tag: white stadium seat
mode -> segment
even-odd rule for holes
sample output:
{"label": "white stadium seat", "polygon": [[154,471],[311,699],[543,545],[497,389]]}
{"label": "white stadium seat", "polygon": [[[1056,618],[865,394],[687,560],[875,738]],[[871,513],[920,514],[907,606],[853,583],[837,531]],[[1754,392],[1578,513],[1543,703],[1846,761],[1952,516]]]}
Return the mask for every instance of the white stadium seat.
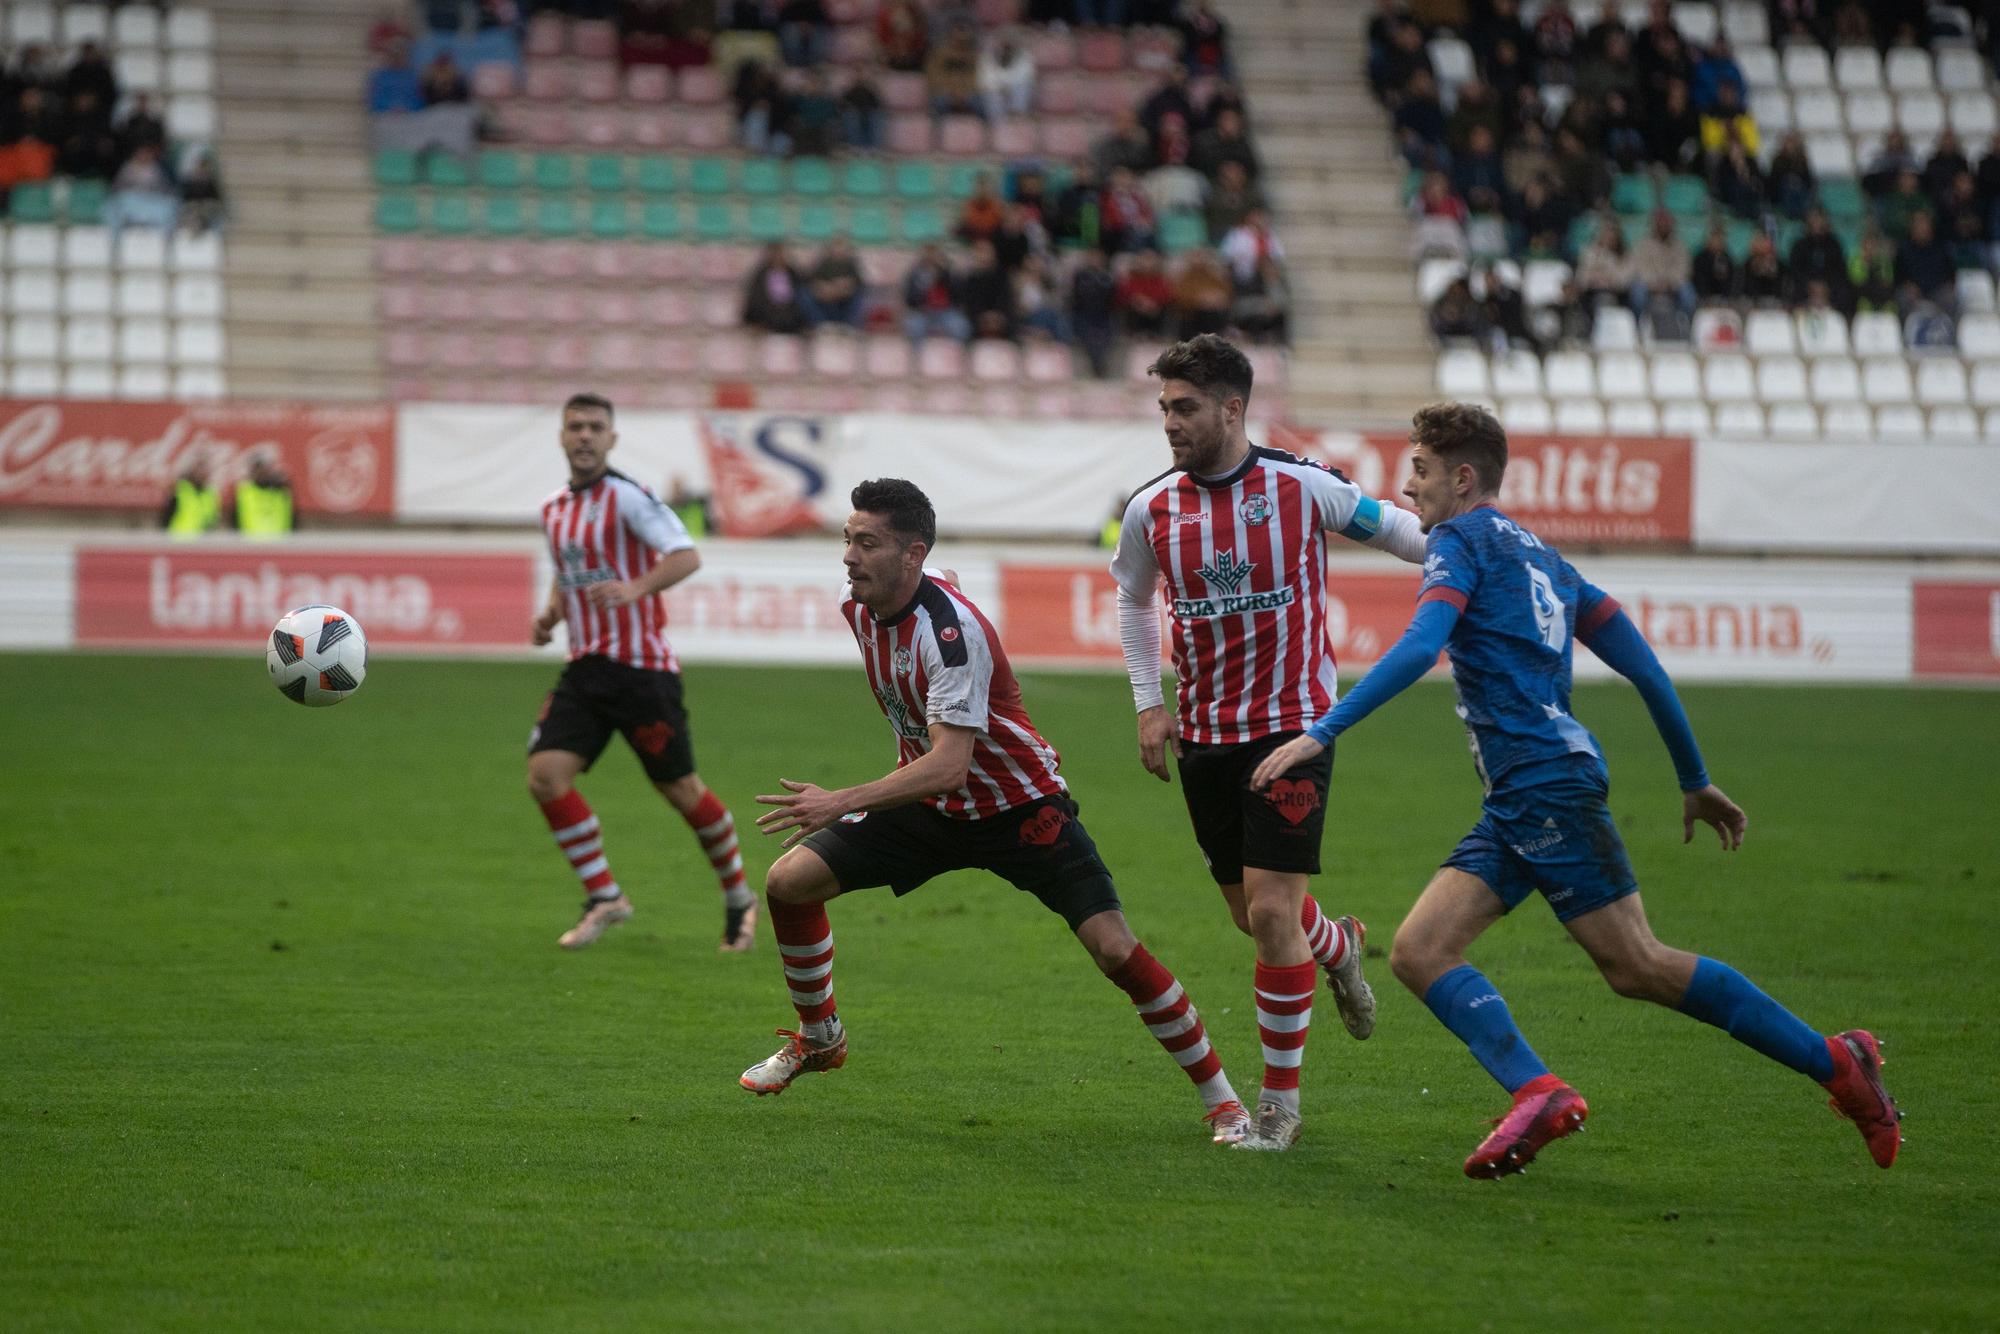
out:
{"label": "white stadium seat", "polygon": [[1441,90],[1455,90],[1457,86],[1474,77],[1476,72],[1473,52],[1468,44],[1454,37],[1440,37],[1428,42],[1428,53]]}
{"label": "white stadium seat", "polygon": [[1922,444],[1927,438],[1927,426],[1922,410],[1912,405],[1896,405],[1879,408],[1876,413],[1876,438],[1885,444]]}
{"label": "white stadium seat", "polygon": [[120,275],[117,291],[117,309],[126,317],[164,315],[167,309],[167,286],[163,276],[144,272],[132,272]]}
{"label": "white stadium seat", "polygon": [[1918,402],[1927,406],[1961,405],[1968,401],[1969,389],[1963,364],[1956,357],[1933,357],[1917,362],[1915,380],[1915,393]]}
{"label": "white stadium seat", "polygon": [[1673,24],[1687,44],[1694,47],[1706,47],[1715,41],[1720,32],[1720,20],[1715,6],[1707,3],[1694,3],[1683,0],[1672,5],[1671,16]]}
{"label": "white stadium seat", "polygon": [[1899,357],[1903,351],[1901,324],[1893,311],[1862,312],[1856,316],[1852,330],[1853,354],[1859,358],[1880,357]]}
{"label": "white stadium seat", "polygon": [[1982,425],[1981,436],[1983,441],[1990,442],[2000,442],[2000,408],[1985,410],[1981,417]]}
{"label": "white stadium seat", "polygon": [[107,362],[72,362],[64,370],[62,393],[67,397],[79,399],[108,399],[114,397],[116,380],[114,368]]}
{"label": "white stadium seat", "polygon": [[224,340],[221,323],[211,320],[180,321],[175,325],[173,339],[173,360],[180,365],[219,365],[224,358]]}
{"label": "white stadium seat", "polygon": [[1704,396],[1713,404],[1754,400],[1757,396],[1750,358],[1738,354],[1720,354],[1707,358],[1704,364]]}
{"label": "white stadium seat", "polygon": [[1981,438],[1980,418],[1972,408],[1960,405],[1933,407],[1928,416],[1928,436],[1933,443],[1977,444]]}
{"label": "white stadium seat", "polygon": [[217,272],[222,266],[222,241],[218,233],[210,232],[198,235],[183,233],[176,237],[171,253],[171,266],[178,272]]}
{"label": "white stadium seat", "polygon": [[1929,90],[1934,86],[1931,58],[1928,52],[1921,48],[1911,47],[1899,47],[1891,50],[1886,57],[1884,71],[1888,88],[1896,92]]}
{"label": "white stadium seat", "polygon": [[[164,84],[164,68],[157,51],[145,48],[122,49],[117,53],[114,64],[121,89],[130,92],[160,93]],[[144,12],[127,9],[120,13]]]}
{"label": "white stadium seat", "polygon": [[112,39],[119,48],[158,46],[161,36],[161,18],[158,11],[142,5],[126,4],[117,9],[113,16]]}
{"label": "white stadium seat", "polygon": [[17,362],[10,368],[7,378],[8,392],[18,398],[51,397],[61,392],[61,375],[59,367],[51,362]]}
{"label": "white stadium seat", "polygon": [[183,93],[168,97],[165,119],[168,135],[175,140],[212,141],[216,136],[217,125],[214,101],[208,94]]}
{"label": "white stadium seat", "polygon": [[60,357],[61,324],[53,315],[31,314],[15,314],[8,323],[7,334],[8,355],[15,362],[53,362]]}
{"label": "white stadium seat", "polygon": [[1696,310],[1692,323],[1692,337],[1695,348],[1702,353],[1742,348],[1744,341],[1744,323],[1741,314],[1728,307],[1705,306]]}
{"label": "white stadium seat", "polygon": [[1857,176],[1856,162],[1849,138],[1841,132],[1823,132],[1810,135],[1805,142],[1809,163],[1817,176],[1843,178]]}
{"label": "white stadium seat", "polygon": [[1863,363],[1862,372],[1863,397],[1870,404],[1879,407],[1889,404],[1901,404],[1913,402],[1914,394],[1909,362],[1901,358],[1880,357],[1869,359]]}
{"label": "white stadium seat", "polygon": [[1850,352],[1849,328],[1845,317],[1836,312],[1812,312],[1800,311],[1795,319],[1799,349],[1803,355],[1809,358],[1829,356],[1847,356]]}
{"label": "white stadium seat", "polygon": [[1953,93],[1948,106],[1948,116],[1952,128],[1966,144],[1976,146],[1991,137],[2000,124],[1993,96],[1984,90]]}
{"label": "white stadium seat", "polygon": [[32,0],[17,0],[4,8],[7,22],[7,35],[15,46],[33,44],[46,45],[55,43],[59,38],[56,11],[53,5]]}
{"label": "white stadium seat", "polygon": [[5,230],[8,238],[7,263],[14,270],[35,269],[52,269],[58,267],[60,252],[60,235],[57,228],[44,224],[20,224]]}
{"label": "white stadium seat", "polygon": [[1575,435],[1603,434],[1606,429],[1606,418],[1602,404],[1594,398],[1584,399],[1561,399],[1555,403],[1555,428],[1558,434]]}
{"label": "white stadium seat", "polygon": [[1794,89],[1812,89],[1829,87],[1832,81],[1831,68],[1826,50],[1814,45],[1795,43],[1785,47],[1780,59],[1785,84]]}
{"label": "white stadium seat", "polygon": [[9,313],[55,314],[61,309],[61,284],[55,270],[28,270],[14,272],[9,291]]}
{"label": "white stadium seat", "polygon": [[165,363],[169,358],[169,344],[168,325],[162,320],[151,318],[128,318],[121,323],[119,331],[119,359],[126,363]]}
{"label": "white stadium seat", "polygon": [[1828,406],[1822,417],[1821,434],[1825,440],[1849,443],[1873,443],[1875,439],[1874,413],[1870,408],[1856,401]]}
{"label": "white stadium seat", "polygon": [[65,358],[72,362],[111,362],[115,357],[116,343],[112,321],[102,317],[79,317],[67,321],[64,328],[63,350]]}
{"label": "white stadium seat", "polygon": [[1750,313],[1743,325],[1744,347],[1753,356],[1761,357],[1793,354],[1797,348],[1795,326],[1791,316],[1780,310],[1755,310]]}
{"label": "white stadium seat", "polygon": [[116,395],[120,398],[131,400],[154,400],[167,398],[171,392],[171,379],[165,366],[128,364],[121,367],[118,376]]}
{"label": "white stadium seat", "polygon": [[1593,324],[1593,347],[1598,352],[1635,350],[1638,345],[1638,330],[1636,318],[1628,308],[1614,305],[1599,309]]}
{"label": "white stadium seat", "polygon": [[1669,435],[1699,437],[1709,435],[1713,429],[1712,418],[1707,404],[1698,401],[1685,400],[1663,404],[1661,411],[1661,433]]}
{"label": "white stadium seat", "polygon": [[64,44],[73,45],[88,41],[103,44],[108,41],[110,34],[109,12],[105,6],[97,4],[68,3],[63,7],[61,19],[61,37]]}
{"label": "white stadium seat", "polygon": [[1805,363],[1795,357],[1786,356],[1763,359],[1757,364],[1756,398],[1766,403],[1802,402],[1809,398]]}
{"label": "white stadium seat", "polygon": [[1595,369],[1593,359],[1587,354],[1579,352],[1555,352],[1547,358],[1543,368],[1546,391],[1552,399],[1593,397],[1596,393]]}
{"label": "white stadium seat", "polygon": [[1981,361],[1974,363],[1971,378],[1971,397],[1974,404],[1981,407],[2000,407],[2000,361]]}
{"label": "white stadium seat", "polygon": [[2000,359],[2000,315],[1985,313],[1974,313],[1963,316],[1958,329],[1958,343],[1960,354],[1969,360]]}
{"label": "white stadium seat", "polygon": [[1753,88],[1750,99],[1750,111],[1766,141],[1775,140],[1794,127],[1792,99],[1789,93],[1779,87]]}
{"label": "white stadium seat", "polygon": [[1766,45],[1753,45],[1738,43],[1734,53],[1748,87],[1754,90],[1782,87],[1782,77],[1775,51]]}
{"label": "white stadium seat", "polygon": [[1637,353],[1614,352],[1604,354],[1597,359],[1596,372],[1599,394],[1616,405],[1617,401],[1650,399],[1651,393],[1646,360]]}
{"label": "white stadium seat", "polygon": [[1922,136],[1935,137],[1945,126],[1944,102],[1936,93],[1918,91],[1899,95],[1897,102],[1897,118],[1899,126],[1913,141]]}
{"label": "white stadium seat", "polygon": [[1609,408],[1607,423],[1610,434],[1629,436],[1652,436],[1660,433],[1660,417],[1653,404],[1645,400],[1612,401]]}
{"label": "white stadium seat", "polygon": [[1769,412],[1768,430],[1773,439],[1788,441],[1816,441],[1820,435],[1819,413],[1809,404],[1802,402],[1781,402],[1772,405]]}
{"label": "white stadium seat", "polygon": [[223,398],[226,393],[226,380],[219,367],[205,366],[184,366],[177,370],[174,375],[173,396],[178,399],[189,400],[211,400]]}
{"label": "white stadium seat", "polygon": [[212,57],[206,51],[174,51],[166,62],[165,82],[169,92],[179,94],[206,94],[212,91],[214,80],[214,66]]}
{"label": "white stadium seat", "polygon": [[1456,279],[1466,276],[1467,267],[1462,260],[1434,256],[1419,263],[1417,274],[1417,294],[1419,302],[1427,308],[1434,304]]}
{"label": "white stadium seat", "polygon": [[1810,396],[1813,401],[1822,405],[1859,402],[1862,396],[1861,379],[1855,362],[1845,357],[1834,358],[1828,357],[1812,362],[1809,377]]}
{"label": "white stadium seat", "polygon": [[1485,355],[1477,350],[1453,347],[1442,352],[1438,360],[1437,382],[1439,393],[1447,398],[1470,400],[1482,399],[1489,394],[1488,362]]}
{"label": "white stadium seat", "polygon": [[172,313],[178,318],[220,318],[223,313],[222,284],[214,274],[194,272],[181,274],[174,279],[171,304]]}
{"label": "white stadium seat", "polygon": [[168,14],[165,33],[166,46],[176,49],[208,49],[214,46],[214,27],[209,11],[175,5]]}
{"label": "white stadium seat", "polygon": [[1996,311],[1996,290],[1993,275],[1985,269],[1959,269],[1956,281],[1958,307],[1966,318]]}
{"label": "white stadium seat", "polygon": [[117,260],[120,268],[126,270],[157,270],[165,267],[167,252],[166,238],[163,234],[149,229],[128,228],[122,233],[117,246]]}
{"label": "white stadium seat", "polygon": [[1754,403],[1738,402],[1723,405],[1718,408],[1715,420],[1715,433],[1724,439],[1757,441],[1765,439],[1769,434],[1762,407]]}
{"label": "white stadium seat", "polygon": [[64,231],[61,249],[61,261],[64,267],[72,269],[84,268],[109,269],[113,263],[113,252],[111,234],[108,228],[99,226],[71,226]]}
{"label": "white stadium seat", "polygon": [[1542,390],[1542,369],[1540,359],[1530,350],[1513,350],[1496,356],[1490,361],[1491,392],[1501,398],[1538,395]]}
{"label": "white stadium seat", "polygon": [[1769,40],[1768,17],[1761,0],[1727,0],[1722,8],[1721,23],[1723,31],[1732,45],[1740,48],[1752,46],[1766,47]]}
{"label": "white stadium seat", "polygon": [[1984,63],[1978,53],[1970,47],[1946,46],[1940,49],[1937,56],[1936,79],[1937,85],[1947,92],[1973,91],[1986,87],[1986,72]]}
{"label": "white stadium seat", "polygon": [[1842,90],[1864,90],[1880,88],[1884,79],[1880,54],[1871,47],[1859,46],[1843,46],[1835,53],[1833,69],[1834,81]]}
{"label": "white stadium seat", "polygon": [[1572,275],[1571,267],[1561,260],[1532,260],[1524,266],[1522,293],[1524,303],[1531,309],[1559,304],[1563,298],[1563,287]]}
{"label": "white stadium seat", "polygon": [[114,308],[114,290],[108,274],[92,270],[81,270],[68,273],[63,282],[62,306],[67,315],[110,315]]}
{"label": "white stadium seat", "polygon": [[1523,434],[1545,434],[1553,430],[1553,417],[1548,401],[1539,397],[1504,400],[1500,406],[1500,418],[1507,431]]}
{"label": "white stadium seat", "polygon": [[1850,134],[1884,134],[1894,126],[1894,105],[1889,94],[1878,89],[1849,92],[1845,99],[1845,116]]}
{"label": "white stadium seat", "polygon": [[1665,352],[1653,356],[1650,365],[1653,397],[1665,403],[1681,400],[1703,400],[1698,365],[1693,354],[1681,352]]}

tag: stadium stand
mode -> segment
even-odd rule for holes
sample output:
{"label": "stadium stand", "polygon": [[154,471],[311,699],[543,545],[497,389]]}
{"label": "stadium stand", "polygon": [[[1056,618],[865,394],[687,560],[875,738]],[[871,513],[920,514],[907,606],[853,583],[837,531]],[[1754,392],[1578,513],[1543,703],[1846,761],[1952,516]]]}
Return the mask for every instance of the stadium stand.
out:
{"label": "stadium stand", "polygon": [[0,340],[0,384],[13,396],[218,398],[226,391],[221,177],[215,163],[214,22],[206,8],[37,4],[24,0],[0,13],[8,64],[0,93],[0,184],[5,193],[3,336]]}
{"label": "stadium stand", "polygon": [[1414,224],[1417,294],[1439,339],[1437,388],[1493,401],[1514,429],[1627,430],[1649,423],[1748,439],[2000,440],[1993,241],[2000,236],[2000,104],[1966,10],[1947,5],[1863,4],[1780,9],[1756,3],[1528,4],[1491,0],[1461,32],[1385,17],[1370,26],[1370,78],[1391,114]]}

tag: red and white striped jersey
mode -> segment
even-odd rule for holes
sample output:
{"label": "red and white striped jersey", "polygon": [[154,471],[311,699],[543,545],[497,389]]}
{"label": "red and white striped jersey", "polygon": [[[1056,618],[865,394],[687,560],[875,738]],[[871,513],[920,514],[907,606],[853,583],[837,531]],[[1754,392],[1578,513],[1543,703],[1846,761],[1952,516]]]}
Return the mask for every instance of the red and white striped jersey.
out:
{"label": "red and white striped jersey", "polygon": [[929,724],[937,722],[977,729],[967,783],[962,789],[923,800],[946,816],[980,820],[1067,790],[1057,771],[1060,756],[1038,733],[1024,709],[1017,680],[991,622],[956,589],[925,575],[909,605],[896,616],[882,621],[848,593],[841,606],[858,642],[871,687],[899,742],[898,769],[930,751]]}
{"label": "red and white striped jersey", "polygon": [[678,672],[678,663],[666,638],[664,600],[655,595],[615,609],[600,608],[583,595],[590,584],[641,579],[663,555],[695,545],[681,522],[648,488],[613,469],[590,485],[581,489],[566,486],[545,500],[540,511],[563,597],[571,660],[594,655],[642,669]]}
{"label": "red and white striped jersey", "polygon": [[[1333,705],[1337,693],[1335,660],[1326,630],[1325,531],[1384,546],[1406,559],[1422,562],[1423,540],[1414,516],[1366,495],[1334,469],[1282,451],[1253,446],[1243,464],[1226,476],[1211,479],[1173,470],[1142,487],[1128,502],[1111,571],[1125,595],[1149,604],[1164,577],[1171,618],[1179,737],[1200,744],[1237,744],[1280,732],[1302,730]],[[1157,665],[1130,664],[1136,680]]]}

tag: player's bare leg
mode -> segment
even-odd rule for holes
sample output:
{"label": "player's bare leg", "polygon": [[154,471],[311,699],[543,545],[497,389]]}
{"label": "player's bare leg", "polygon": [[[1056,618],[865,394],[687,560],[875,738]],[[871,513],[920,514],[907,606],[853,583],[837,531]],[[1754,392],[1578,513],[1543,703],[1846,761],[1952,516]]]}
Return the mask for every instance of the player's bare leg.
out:
{"label": "player's bare leg", "polygon": [[1218,1055],[1213,1051],[1200,1016],[1177,979],[1135,938],[1122,912],[1110,909],[1090,916],[1074,929],[1077,937],[1102,973],[1129,996],[1146,1028],[1189,1077],[1203,1101],[1214,1142],[1233,1145],[1243,1140],[1252,1126],[1249,1115],[1230,1084]]}
{"label": "player's bare leg", "polygon": [[778,1052],[744,1071],[739,1081],[743,1087],[761,1095],[781,1093],[801,1074],[839,1069],[847,1058],[847,1037],[835,1007],[832,980],[833,939],[824,904],[842,892],[826,861],[810,848],[801,846],[786,852],[772,867],[766,881],[766,894],[791,1001],[800,1018],[799,1030],[776,1030],[786,1041]]}
{"label": "player's bare leg", "polygon": [[716,874],[724,901],[725,923],[719,948],[723,952],[746,952],[754,945],[757,916],[756,900],[745,879],[738,837],[731,813],[694,772],[678,779],[657,782],[653,785],[690,826]]}
{"label": "player's bare leg", "polygon": [[1256,948],[1255,994],[1265,1070],[1253,1134],[1236,1147],[1272,1151],[1287,1150],[1300,1134],[1299,1076],[1318,971],[1301,922],[1307,875],[1246,867],[1244,885],[1247,918]]}
{"label": "player's bare leg", "polygon": [[561,947],[579,949],[595,941],[609,928],[630,919],[634,910],[610,872],[597,817],[573,785],[585,766],[584,756],[560,749],[532,752],[527,763],[527,788],[545,815],[555,840],[585,888],[586,897],[579,921],[558,939]]}

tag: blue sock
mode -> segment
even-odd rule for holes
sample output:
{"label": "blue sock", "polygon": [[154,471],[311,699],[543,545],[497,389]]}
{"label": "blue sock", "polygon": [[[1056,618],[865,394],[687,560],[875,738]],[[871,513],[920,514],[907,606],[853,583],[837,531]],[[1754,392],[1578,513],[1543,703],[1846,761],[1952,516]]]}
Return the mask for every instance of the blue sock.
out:
{"label": "blue sock", "polygon": [[1823,1036],[1778,1004],[1733,967],[1706,957],[1700,957],[1679,1010],[1720,1029],[1752,1049],[1821,1083],[1833,1076],[1832,1060]]}
{"label": "blue sock", "polygon": [[1484,975],[1467,963],[1438,977],[1425,993],[1424,1002],[1441,1023],[1466,1045],[1474,1057],[1510,1094],[1549,1071],[1520,1034],[1503,999]]}

